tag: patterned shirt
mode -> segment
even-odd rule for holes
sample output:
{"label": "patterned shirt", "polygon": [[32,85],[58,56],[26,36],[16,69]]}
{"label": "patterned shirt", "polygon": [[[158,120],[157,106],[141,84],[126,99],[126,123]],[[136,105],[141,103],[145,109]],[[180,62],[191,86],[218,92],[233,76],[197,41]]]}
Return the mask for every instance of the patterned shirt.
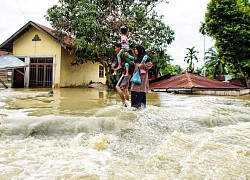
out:
{"label": "patterned shirt", "polygon": [[121,43],[122,49],[124,49],[128,50],[129,48],[129,41],[127,36],[125,35],[121,35]]}

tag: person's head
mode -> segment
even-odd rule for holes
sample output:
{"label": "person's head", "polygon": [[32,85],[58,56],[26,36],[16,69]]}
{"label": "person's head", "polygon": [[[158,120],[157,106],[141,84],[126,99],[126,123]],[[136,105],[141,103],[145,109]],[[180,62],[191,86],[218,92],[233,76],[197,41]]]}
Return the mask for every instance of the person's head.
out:
{"label": "person's head", "polygon": [[120,53],[119,52],[121,49],[121,44],[118,43],[114,45],[114,49],[116,53]]}
{"label": "person's head", "polygon": [[146,53],[144,47],[140,45],[136,45],[135,48],[135,53],[138,57],[142,55],[144,56]]}
{"label": "person's head", "polygon": [[128,30],[126,29],[128,28],[122,27],[121,30],[121,34],[126,35]]}
{"label": "person's head", "polygon": [[141,62],[143,58],[146,54],[144,47],[140,45],[136,45],[134,50],[137,57],[136,61],[134,62],[138,63],[142,63]]}

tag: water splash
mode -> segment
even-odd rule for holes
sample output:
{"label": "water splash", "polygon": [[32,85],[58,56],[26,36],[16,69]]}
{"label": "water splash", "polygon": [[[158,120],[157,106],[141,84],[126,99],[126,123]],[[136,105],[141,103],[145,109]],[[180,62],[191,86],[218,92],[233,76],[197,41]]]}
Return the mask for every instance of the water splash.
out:
{"label": "water splash", "polygon": [[126,108],[120,106],[119,98],[115,92],[106,91],[101,93],[95,90],[71,89],[60,89],[54,91],[54,95],[48,95],[46,91],[40,90],[13,90],[1,91],[0,98],[1,102],[0,117],[0,178],[11,179],[249,179],[250,159],[250,132],[249,99],[226,97],[177,95],[162,93],[148,93],[147,109],[136,110],[130,107]]}

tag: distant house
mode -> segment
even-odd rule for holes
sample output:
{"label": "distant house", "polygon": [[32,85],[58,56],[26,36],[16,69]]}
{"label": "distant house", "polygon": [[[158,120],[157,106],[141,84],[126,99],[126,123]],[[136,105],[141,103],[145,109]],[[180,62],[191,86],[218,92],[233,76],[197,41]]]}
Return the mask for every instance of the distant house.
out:
{"label": "distant house", "polygon": [[160,79],[159,81],[155,80],[154,82],[150,83],[150,89],[155,92],[159,91],[168,92],[181,93],[192,94],[196,94],[227,95],[238,95],[249,94],[250,90],[240,86],[231,85],[228,83],[223,82],[213,79],[208,78],[187,72],[182,74],[170,77],[171,78]]}
{"label": "distant house", "polygon": [[[72,66],[71,63],[74,58],[74,53],[70,53],[68,50],[73,40],[70,38],[64,40],[64,42],[60,42],[56,37],[52,29],[31,21],[30,21],[22,27],[15,33],[4,42],[0,46],[0,50],[10,52],[17,57],[29,65],[26,67],[25,71],[20,69],[25,75],[20,77],[16,71],[14,73],[14,78],[22,79],[21,83],[25,87],[50,87],[54,88],[61,87],[80,86],[89,84],[90,81],[94,82],[98,82],[105,83],[106,81],[105,72],[104,68],[100,63],[96,63],[88,62],[83,64],[79,66]],[[14,84],[13,87],[17,87],[21,85]]]}

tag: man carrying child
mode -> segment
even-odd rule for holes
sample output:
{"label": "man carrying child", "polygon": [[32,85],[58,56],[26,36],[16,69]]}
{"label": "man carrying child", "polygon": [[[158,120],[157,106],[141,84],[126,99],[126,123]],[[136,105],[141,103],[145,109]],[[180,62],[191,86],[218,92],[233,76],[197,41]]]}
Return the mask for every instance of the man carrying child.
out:
{"label": "man carrying child", "polygon": [[[133,56],[129,56],[127,52],[122,52],[120,58],[121,56],[121,68],[118,69],[123,72],[115,87],[122,101],[122,105],[125,107],[127,107],[126,100],[128,101],[129,99],[129,92],[128,90],[131,76],[134,70],[134,64],[131,60],[132,58],[133,61]],[[121,44],[115,44],[114,47],[115,52],[118,54],[121,50],[122,49]],[[118,68],[114,69],[117,70],[117,69]],[[130,57],[131,59],[129,59]]]}

